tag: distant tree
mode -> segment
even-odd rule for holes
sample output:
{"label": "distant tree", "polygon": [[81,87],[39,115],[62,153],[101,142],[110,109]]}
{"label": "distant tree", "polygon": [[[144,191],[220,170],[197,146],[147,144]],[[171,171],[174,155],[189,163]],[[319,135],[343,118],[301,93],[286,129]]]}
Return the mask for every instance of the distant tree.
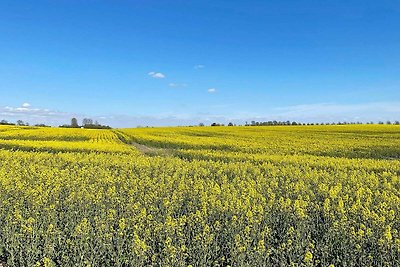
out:
{"label": "distant tree", "polygon": [[200,128],[201,127],[204,127],[205,126],[204,123],[199,123]]}
{"label": "distant tree", "polygon": [[23,121],[22,120],[18,120],[17,123],[18,126],[24,126],[25,125]]}
{"label": "distant tree", "polygon": [[86,129],[113,129],[109,126],[105,125],[100,125],[88,124],[84,126],[82,126]]}
{"label": "distant tree", "polygon": [[399,121],[395,121],[394,123],[395,125],[399,125],[400,123]]}
{"label": "distant tree", "polygon": [[78,128],[79,127],[78,122],[76,118],[72,118],[71,121],[71,127],[74,128]]}
{"label": "distant tree", "polygon": [[93,125],[93,120],[89,118],[84,118],[82,122],[83,126]]}
{"label": "distant tree", "polygon": [[389,120],[385,123],[389,125],[392,124],[391,121],[390,122]]}
{"label": "distant tree", "polygon": [[228,126],[233,126],[233,123],[231,122],[229,122]]}

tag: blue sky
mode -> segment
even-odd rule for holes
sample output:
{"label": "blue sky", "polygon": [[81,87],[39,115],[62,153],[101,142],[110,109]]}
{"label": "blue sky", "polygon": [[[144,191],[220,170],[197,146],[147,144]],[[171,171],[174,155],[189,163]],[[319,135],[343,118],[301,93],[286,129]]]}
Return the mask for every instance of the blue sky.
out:
{"label": "blue sky", "polygon": [[251,120],[343,121],[400,120],[400,1],[151,1],[85,1],[63,0],[35,1],[1,0],[0,8],[0,118],[12,121],[21,119],[34,123],[43,122],[55,125],[68,122],[71,116],[93,118],[116,127],[127,127],[139,125],[177,125],[233,121],[240,123]]}

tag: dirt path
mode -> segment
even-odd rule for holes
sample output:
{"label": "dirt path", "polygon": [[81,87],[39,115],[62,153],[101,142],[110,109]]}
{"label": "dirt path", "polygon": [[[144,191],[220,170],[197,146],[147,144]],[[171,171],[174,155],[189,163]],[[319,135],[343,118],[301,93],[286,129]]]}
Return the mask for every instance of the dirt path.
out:
{"label": "dirt path", "polygon": [[141,144],[135,142],[128,136],[122,132],[118,130],[113,130],[113,131],[119,139],[119,140],[127,145],[132,146],[138,150],[140,152],[145,155],[150,156],[173,156],[173,151],[172,149],[168,149],[152,147]]}
{"label": "dirt path", "polygon": [[142,154],[150,156],[172,156],[173,154],[171,150],[170,149],[166,149],[160,148],[151,147],[141,144],[133,142],[129,144],[133,146],[137,149],[137,150],[141,152]]}

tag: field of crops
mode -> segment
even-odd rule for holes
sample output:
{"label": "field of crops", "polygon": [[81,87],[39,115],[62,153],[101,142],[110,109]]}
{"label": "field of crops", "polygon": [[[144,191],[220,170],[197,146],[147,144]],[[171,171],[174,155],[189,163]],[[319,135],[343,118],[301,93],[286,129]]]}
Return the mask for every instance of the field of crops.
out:
{"label": "field of crops", "polygon": [[400,125],[331,125],[327,126],[212,127],[149,128],[108,130],[71,129],[0,126],[0,261],[12,266],[230,266],[400,266]]}

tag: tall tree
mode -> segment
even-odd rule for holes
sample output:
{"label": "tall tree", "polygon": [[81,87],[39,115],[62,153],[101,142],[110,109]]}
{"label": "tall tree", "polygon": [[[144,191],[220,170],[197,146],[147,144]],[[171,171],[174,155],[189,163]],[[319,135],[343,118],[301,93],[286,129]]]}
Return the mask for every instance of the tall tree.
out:
{"label": "tall tree", "polygon": [[76,128],[78,128],[79,127],[78,122],[76,118],[72,118],[71,121],[71,127]]}

